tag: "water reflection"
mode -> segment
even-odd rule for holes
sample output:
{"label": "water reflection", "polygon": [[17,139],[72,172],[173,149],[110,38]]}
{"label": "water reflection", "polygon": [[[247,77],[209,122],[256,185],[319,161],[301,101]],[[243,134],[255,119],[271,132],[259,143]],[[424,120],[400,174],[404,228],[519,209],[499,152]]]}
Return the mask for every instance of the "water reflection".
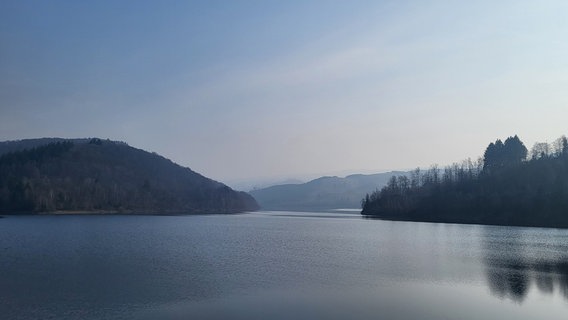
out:
{"label": "water reflection", "polygon": [[501,299],[509,299],[518,303],[522,303],[533,288],[544,294],[550,295],[559,294],[568,300],[568,244],[564,235],[560,237],[540,229],[511,228],[501,234],[496,229],[488,227],[483,238],[482,247],[484,254],[485,271],[489,287],[492,294]]}

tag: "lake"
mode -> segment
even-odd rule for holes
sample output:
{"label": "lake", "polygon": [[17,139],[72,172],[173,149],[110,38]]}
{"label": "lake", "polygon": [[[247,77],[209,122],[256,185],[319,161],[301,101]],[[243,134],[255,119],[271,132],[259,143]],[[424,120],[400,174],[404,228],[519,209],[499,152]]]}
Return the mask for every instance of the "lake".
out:
{"label": "lake", "polygon": [[568,316],[568,230],[551,229],[422,223],[369,220],[352,213],[318,213],[258,212],[237,215],[169,216],[10,216],[0,219],[0,315],[5,319],[359,319],[564,319]]}

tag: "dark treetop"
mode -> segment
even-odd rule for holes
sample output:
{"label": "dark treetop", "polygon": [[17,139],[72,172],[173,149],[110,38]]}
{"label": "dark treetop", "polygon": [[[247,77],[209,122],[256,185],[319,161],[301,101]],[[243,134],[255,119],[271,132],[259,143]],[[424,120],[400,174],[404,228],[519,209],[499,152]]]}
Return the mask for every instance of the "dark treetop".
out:
{"label": "dark treetop", "polygon": [[69,140],[59,139],[40,139],[4,142],[0,143],[0,213],[75,212],[152,213],[164,214],[215,213],[230,213],[254,210],[258,209],[256,202],[249,194],[235,191],[223,184],[207,178],[187,168],[180,166],[161,156],[128,146],[126,143],[94,138]]}

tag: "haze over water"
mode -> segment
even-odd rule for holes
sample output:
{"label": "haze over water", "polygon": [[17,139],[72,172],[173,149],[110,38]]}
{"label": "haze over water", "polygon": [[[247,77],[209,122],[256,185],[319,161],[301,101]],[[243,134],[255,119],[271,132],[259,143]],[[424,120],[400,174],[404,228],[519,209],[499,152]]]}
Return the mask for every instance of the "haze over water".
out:
{"label": "haze over water", "polygon": [[333,318],[438,319],[445,317],[452,319],[564,319],[568,311],[568,230],[380,221],[364,219],[354,214],[260,212],[231,216],[10,216],[0,220],[0,314],[9,319],[52,318],[56,319],[209,318],[258,319],[270,317],[283,319],[324,317]]}
{"label": "haze over water", "polygon": [[[47,137],[111,139],[159,154],[198,173],[234,187],[265,185],[292,179],[306,180],[325,175],[372,173],[448,164],[481,155],[489,141],[518,134],[528,147],[566,134],[568,71],[568,0],[393,1],[389,0],[312,1],[137,1],[1,0],[0,5],[0,141]],[[568,314],[568,230],[397,222],[364,219],[358,214],[261,212],[236,215],[178,216],[8,216],[0,219],[0,318],[21,320],[42,319],[399,319],[565,319]],[[31,198],[37,201],[36,212],[58,210],[57,200],[96,209],[95,197],[108,206],[118,188],[104,189],[105,182],[124,181],[124,196],[137,195],[135,205],[153,197],[171,205],[170,190],[150,193],[153,186],[167,186],[163,175],[135,184],[140,172],[157,172],[152,164],[130,173],[128,160],[109,153],[108,162],[92,171],[108,172],[97,186],[99,175],[86,174],[73,183],[70,176],[88,171],[92,156],[74,170],[56,161],[44,163],[36,150],[5,162],[0,191],[8,214],[28,210]],[[547,169],[535,174],[547,183],[558,180],[553,193],[532,185],[518,190],[534,190],[536,202],[547,193],[564,205],[566,179]],[[188,187],[181,195],[225,205],[231,202]],[[523,205],[504,213],[516,214],[519,207],[540,218],[551,215]],[[51,181],[62,182],[64,189],[50,183],[53,166],[63,169]],[[126,169],[126,179],[110,173],[112,168]],[[125,202],[116,200],[111,212],[122,211]],[[206,213],[192,199],[186,208]],[[512,193],[492,198],[506,204]]]}

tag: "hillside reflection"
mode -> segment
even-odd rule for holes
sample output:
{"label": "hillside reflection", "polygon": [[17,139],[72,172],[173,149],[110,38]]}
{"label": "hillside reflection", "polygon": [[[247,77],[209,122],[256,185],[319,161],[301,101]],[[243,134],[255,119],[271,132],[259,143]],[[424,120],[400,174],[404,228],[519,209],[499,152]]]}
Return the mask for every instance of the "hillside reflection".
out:
{"label": "hillside reflection", "polygon": [[559,242],[558,239],[543,239],[535,244],[533,234],[524,234],[522,228],[503,235],[489,234],[485,237],[486,241],[482,244],[485,255],[486,275],[491,293],[501,299],[509,299],[518,303],[522,303],[529,292],[535,288],[542,294],[559,294],[568,300],[568,251],[566,247],[568,244]]}

